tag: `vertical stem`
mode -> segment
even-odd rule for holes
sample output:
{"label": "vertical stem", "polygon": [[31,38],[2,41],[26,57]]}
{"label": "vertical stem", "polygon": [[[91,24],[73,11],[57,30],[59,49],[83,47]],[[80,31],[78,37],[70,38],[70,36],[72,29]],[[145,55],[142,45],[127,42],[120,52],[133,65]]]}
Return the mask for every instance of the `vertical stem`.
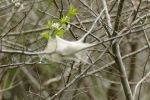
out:
{"label": "vertical stem", "polygon": [[[128,80],[124,64],[123,63],[122,58],[120,52],[119,42],[116,41],[112,41],[114,42],[112,46],[112,50],[114,54],[114,59],[118,68],[119,71],[121,75],[121,81],[123,88],[126,98],[126,100],[133,100],[133,98],[130,86]],[[117,15],[116,16],[114,28],[112,36],[117,36],[117,33],[115,33],[119,30],[119,26],[121,14],[123,6],[125,0],[120,0],[118,7]]]}
{"label": "vertical stem", "polygon": [[[130,59],[130,65],[129,66],[130,70],[129,68],[130,71],[128,76],[128,80],[131,81],[135,80],[134,79],[135,74],[136,70],[136,55],[133,55]],[[136,51],[138,44],[135,42],[131,43],[130,42],[131,52],[132,52]],[[131,89],[132,91],[133,89],[133,85],[130,85]]]}
{"label": "vertical stem", "polygon": [[119,43],[115,42],[117,43],[114,43],[113,48],[112,47],[113,51],[113,52],[115,55],[114,59],[116,63],[116,64],[118,67],[118,69],[121,75],[121,81],[124,91],[126,98],[126,100],[133,100],[131,89],[129,85],[129,84],[126,72],[125,67],[122,60],[121,56],[120,51]]}

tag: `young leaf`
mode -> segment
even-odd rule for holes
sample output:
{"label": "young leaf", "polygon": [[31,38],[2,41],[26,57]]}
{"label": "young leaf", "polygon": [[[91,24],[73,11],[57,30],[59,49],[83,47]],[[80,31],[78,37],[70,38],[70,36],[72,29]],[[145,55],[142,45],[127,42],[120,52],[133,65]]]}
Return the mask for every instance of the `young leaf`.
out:
{"label": "young leaf", "polygon": [[77,9],[75,8],[73,8],[72,4],[70,7],[67,15],[70,17],[75,17],[73,16],[77,15]]}
{"label": "young leaf", "polygon": [[60,21],[62,25],[63,24],[68,23],[70,20],[71,19],[67,16],[63,16]]}
{"label": "young leaf", "polygon": [[63,37],[63,35],[65,31],[62,27],[61,29],[57,30],[56,29],[53,33],[55,37],[56,35],[60,37]]}
{"label": "young leaf", "polygon": [[47,24],[49,28],[53,25],[53,21],[54,20],[50,19]]}
{"label": "young leaf", "polygon": [[49,32],[44,32],[40,34],[42,35],[41,36],[46,39],[48,40],[50,37]]}

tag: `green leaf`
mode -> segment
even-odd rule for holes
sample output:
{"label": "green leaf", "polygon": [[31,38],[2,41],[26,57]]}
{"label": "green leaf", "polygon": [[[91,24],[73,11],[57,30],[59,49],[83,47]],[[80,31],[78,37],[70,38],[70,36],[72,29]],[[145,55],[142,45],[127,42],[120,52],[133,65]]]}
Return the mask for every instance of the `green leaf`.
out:
{"label": "green leaf", "polygon": [[40,34],[42,35],[41,36],[46,39],[48,40],[50,37],[49,32],[44,32]]}
{"label": "green leaf", "polygon": [[50,19],[47,24],[49,28],[52,26],[53,22],[53,21],[54,20]]}
{"label": "green leaf", "polygon": [[71,19],[67,16],[63,16],[60,21],[62,25],[63,24],[68,23],[70,20]]}
{"label": "green leaf", "polygon": [[73,16],[77,15],[77,9],[75,7],[74,9],[72,5],[71,4],[67,15],[70,17],[75,17]]}
{"label": "green leaf", "polygon": [[57,30],[56,29],[53,33],[55,37],[56,35],[60,37],[63,37],[63,35],[65,31],[62,27],[61,29]]}

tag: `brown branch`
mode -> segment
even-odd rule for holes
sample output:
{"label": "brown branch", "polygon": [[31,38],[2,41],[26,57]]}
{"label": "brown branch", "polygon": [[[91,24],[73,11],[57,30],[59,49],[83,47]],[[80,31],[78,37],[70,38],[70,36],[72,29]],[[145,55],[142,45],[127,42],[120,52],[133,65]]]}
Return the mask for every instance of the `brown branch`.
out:
{"label": "brown branch", "polygon": [[[116,64],[121,75],[121,81],[124,91],[125,95],[127,100],[133,100],[132,93],[129,83],[127,76],[127,75],[124,64],[123,63],[120,51],[119,41],[117,42],[118,41],[113,41],[114,43],[112,46],[112,50],[114,54],[113,58],[114,58]],[[118,8],[117,15],[115,21],[114,30],[112,36],[117,36],[117,33],[116,33],[119,29],[120,20],[121,16],[121,13],[123,8],[124,0],[120,0]]]}

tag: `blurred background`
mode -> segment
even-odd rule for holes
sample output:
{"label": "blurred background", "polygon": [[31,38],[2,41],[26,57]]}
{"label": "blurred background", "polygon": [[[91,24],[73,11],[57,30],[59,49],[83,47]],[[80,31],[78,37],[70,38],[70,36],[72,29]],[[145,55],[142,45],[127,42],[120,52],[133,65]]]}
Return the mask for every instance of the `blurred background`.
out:
{"label": "blurred background", "polygon": [[[149,59],[150,53],[149,49],[150,45],[149,43],[150,33],[150,0],[125,0],[123,6],[119,22],[116,38],[111,35],[114,29],[120,0],[0,0],[0,100],[126,100],[120,77],[123,77],[119,70],[114,60],[114,56],[112,42],[114,39],[120,43],[120,51],[132,92],[134,91],[137,84],[150,70],[150,63]],[[88,37],[86,38],[85,42],[90,43],[95,42],[100,44],[90,48],[89,48],[87,53],[89,64],[82,62],[78,62],[71,60],[65,60],[62,62],[55,62],[45,58],[41,63],[39,55],[35,53],[43,51],[47,44],[48,40],[42,37],[41,34],[46,31],[50,31],[50,28],[46,27],[49,20],[51,19],[55,22],[59,21],[61,17],[66,15],[69,9],[70,5],[77,9],[77,15],[69,20],[70,29],[64,33],[63,38],[67,40],[74,41],[79,39],[90,29],[98,15],[102,12],[103,9],[106,9]],[[138,88],[136,92],[136,100],[150,100],[150,80],[148,76]]]}

